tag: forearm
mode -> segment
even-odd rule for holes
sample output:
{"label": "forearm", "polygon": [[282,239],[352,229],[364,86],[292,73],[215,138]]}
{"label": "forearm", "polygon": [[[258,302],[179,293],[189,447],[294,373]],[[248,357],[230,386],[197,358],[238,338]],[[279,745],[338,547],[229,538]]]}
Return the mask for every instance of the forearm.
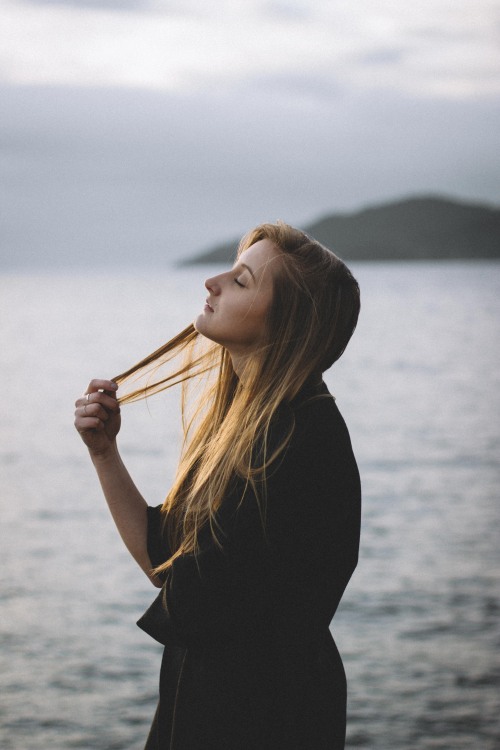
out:
{"label": "forearm", "polygon": [[103,493],[115,524],[122,539],[129,552],[141,568],[155,585],[161,585],[158,579],[151,575],[151,563],[147,549],[147,503],[137,488],[123,462],[115,442],[111,449],[104,454],[90,454],[100,482]]}

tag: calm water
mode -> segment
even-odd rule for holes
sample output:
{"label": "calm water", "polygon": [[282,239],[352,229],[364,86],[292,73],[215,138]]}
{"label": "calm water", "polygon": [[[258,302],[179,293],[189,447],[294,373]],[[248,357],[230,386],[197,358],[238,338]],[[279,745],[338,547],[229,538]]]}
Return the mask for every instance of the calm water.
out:
{"label": "calm water", "polygon": [[[500,264],[482,263],[460,264],[365,264],[354,267],[363,289],[363,310],[359,328],[343,359],[326,378],[349,425],[364,483],[364,522],[360,563],[332,626],[349,678],[348,747],[375,750],[493,750],[500,747],[499,685],[500,681],[499,490],[500,408]],[[205,268],[132,274],[5,276],[0,279],[2,381],[0,404],[1,425],[0,746],[3,750],[141,749],[154,711],[161,649],[134,624],[155,592],[122,548],[107,513],[85,451],[72,427],[73,402],[92,376],[112,376],[153,349],[191,320],[203,304]],[[121,450],[137,482],[152,505],[161,502],[171,480],[179,449],[178,392],[125,408]]]}

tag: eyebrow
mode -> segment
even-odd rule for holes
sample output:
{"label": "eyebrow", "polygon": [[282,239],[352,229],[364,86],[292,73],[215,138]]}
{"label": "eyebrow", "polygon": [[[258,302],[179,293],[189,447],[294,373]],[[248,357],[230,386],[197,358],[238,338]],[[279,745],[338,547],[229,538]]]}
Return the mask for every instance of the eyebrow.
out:
{"label": "eyebrow", "polygon": [[240,262],[239,265],[243,267],[247,270],[248,270],[252,277],[254,281],[256,281],[255,278],[254,274],[252,270],[247,264]]}

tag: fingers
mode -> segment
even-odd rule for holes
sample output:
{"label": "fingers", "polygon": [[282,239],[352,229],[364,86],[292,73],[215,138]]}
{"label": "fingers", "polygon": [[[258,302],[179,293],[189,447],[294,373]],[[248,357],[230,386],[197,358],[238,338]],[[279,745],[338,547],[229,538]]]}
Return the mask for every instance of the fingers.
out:
{"label": "fingers", "polygon": [[106,421],[112,416],[119,414],[120,410],[119,404],[116,397],[117,384],[112,381],[100,379],[95,379],[90,382],[85,394],[77,399],[75,403],[75,417],[74,424],[79,433],[88,430],[103,429]]}
{"label": "fingers", "polygon": [[[77,407],[90,407],[97,404],[111,411],[117,411],[119,407],[116,397],[116,391],[111,393],[99,390],[99,391],[88,392],[76,400],[75,405]],[[90,413],[94,413],[86,411],[85,414]]]}
{"label": "fingers", "polygon": [[118,386],[114,381],[99,379],[93,379],[89,384],[86,391],[84,395],[95,393],[101,391],[107,391],[113,393],[117,392]]}
{"label": "fingers", "polygon": [[97,418],[80,416],[75,411],[75,416],[74,425],[76,429],[79,433],[83,433],[89,430],[99,430],[104,428],[104,422]]}
{"label": "fingers", "polygon": [[78,406],[75,412],[75,416],[83,418],[95,418],[105,422],[113,414],[119,413],[120,409],[116,401],[114,401],[114,405],[110,408],[105,408],[96,402],[91,402]]}

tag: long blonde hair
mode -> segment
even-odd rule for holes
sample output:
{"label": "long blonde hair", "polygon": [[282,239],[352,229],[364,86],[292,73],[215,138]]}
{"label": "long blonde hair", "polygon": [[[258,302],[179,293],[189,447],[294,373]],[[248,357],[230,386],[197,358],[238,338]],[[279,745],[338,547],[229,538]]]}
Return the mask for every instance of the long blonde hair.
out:
{"label": "long blonde hair", "polygon": [[[337,256],[301,231],[280,222],[276,224],[261,224],[242,238],[237,256],[261,239],[269,239],[279,252],[280,268],[274,279],[273,297],[266,323],[266,338],[246,369],[244,383],[237,378],[228,352],[221,345],[205,340],[191,324],[165,345],[114,380],[120,384],[132,377],[148,377],[148,383],[119,400],[126,404],[182,382],[183,450],[174,483],[163,505],[173,556],[155,571],[166,570],[179,555],[197,552],[199,531],[208,523],[218,545],[217,512],[233,480],[239,478],[254,491],[265,527],[266,487],[266,471],[286,448],[293,432],[293,420],[277,445],[268,441],[271,425],[279,407],[293,400],[307,381],[325,371],[341,356],[356,326],[360,305],[359,286],[349,270]],[[187,415],[187,384],[192,378],[209,379],[193,414]],[[159,378],[159,368],[181,354],[184,362],[171,373]]]}

